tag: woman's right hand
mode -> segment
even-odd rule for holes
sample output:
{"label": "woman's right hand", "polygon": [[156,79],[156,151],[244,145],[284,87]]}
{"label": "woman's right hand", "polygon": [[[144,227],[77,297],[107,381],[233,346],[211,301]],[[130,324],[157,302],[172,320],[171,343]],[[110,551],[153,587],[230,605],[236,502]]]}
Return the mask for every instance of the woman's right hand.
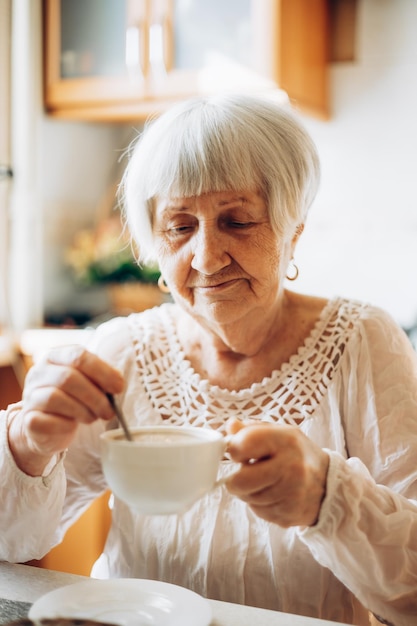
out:
{"label": "woman's right hand", "polygon": [[16,462],[22,471],[33,476],[41,475],[51,458],[65,450],[73,440],[79,423],[91,423],[100,418],[107,420],[112,418],[115,414],[105,393],[117,394],[123,390],[124,382],[121,373],[110,365],[81,346],[67,346],[52,350],[31,368],[27,375],[22,397],[22,407],[12,420],[9,430],[9,445]]}

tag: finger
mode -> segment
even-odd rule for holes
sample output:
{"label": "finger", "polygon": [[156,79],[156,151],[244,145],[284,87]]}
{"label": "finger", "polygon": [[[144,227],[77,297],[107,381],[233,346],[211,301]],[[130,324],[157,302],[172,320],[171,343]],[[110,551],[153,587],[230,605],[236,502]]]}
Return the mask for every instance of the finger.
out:
{"label": "finger", "polygon": [[285,429],[289,427],[284,426],[261,424],[254,425],[250,424],[241,429],[230,439],[229,446],[229,451],[232,458],[235,462],[247,463],[267,458],[277,453],[277,450],[282,447],[281,437],[285,434],[285,430],[281,432],[281,429]]}
{"label": "finger", "polygon": [[47,357],[48,362],[53,364],[72,367],[78,370],[86,376],[99,387],[109,393],[116,394],[122,391],[124,384],[123,376],[120,372],[105,361],[101,359],[96,355],[90,352],[83,347],[78,345],[68,346],[63,349],[52,350]]}
{"label": "finger", "polygon": [[[101,417],[109,420],[115,413],[104,391],[78,370],[70,367],[55,365],[48,363],[46,368],[35,368],[29,372],[23,393],[24,404],[26,408],[38,409],[43,411],[61,414],[67,417],[75,416],[83,407],[89,411],[92,417]],[[89,417],[82,417],[80,421],[89,421]],[[64,408],[70,404],[70,409]]]}
{"label": "finger", "polygon": [[244,423],[242,423],[242,421],[235,418],[229,419],[226,425],[226,430],[227,434],[232,435],[236,434],[240,430],[245,427]]}
{"label": "finger", "polygon": [[[30,400],[37,387],[41,388],[46,387],[50,388],[56,386],[79,402],[86,405],[94,416],[109,419],[115,415],[106,395],[107,391],[103,386],[119,391],[123,388],[123,378],[119,372],[93,354],[86,351],[80,346],[67,346],[63,349],[54,350],[42,358],[27,374],[23,397],[32,408],[36,408]],[[43,404],[38,407],[42,410],[59,411],[59,405],[53,404],[54,398],[52,394],[51,399],[52,404]],[[109,372],[112,385],[108,384]]]}
{"label": "finger", "polygon": [[58,415],[54,415],[37,411],[25,413],[24,417],[25,425],[28,436],[28,443],[34,452],[45,454],[52,454],[58,451],[65,450],[71,442],[78,426],[78,422],[70,419],[64,419]]}
{"label": "finger", "polygon": [[62,418],[69,419],[84,423],[90,423],[99,417],[106,419],[110,419],[113,415],[113,410],[106,400],[102,393],[98,392],[99,396],[100,404],[105,405],[103,409],[99,409],[99,402],[94,406],[93,399],[87,396],[87,401],[84,401],[78,397],[73,396],[69,393],[55,386],[36,387],[29,393],[24,392],[23,397],[23,408],[26,413],[33,411],[39,411],[44,413],[58,416]]}
{"label": "finger", "polygon": [[279,486],[281,482],[279,471],[274,465],[270,459],[264,459],[258,461],[241,465],[241,469],[232,476],[227,482],[227,486],[230,492],[239,497],[247,502],[256,502],[261,498],[265,498],[265,502],[273,500],[274,496],[265,493],[272,488],[279,490]]}

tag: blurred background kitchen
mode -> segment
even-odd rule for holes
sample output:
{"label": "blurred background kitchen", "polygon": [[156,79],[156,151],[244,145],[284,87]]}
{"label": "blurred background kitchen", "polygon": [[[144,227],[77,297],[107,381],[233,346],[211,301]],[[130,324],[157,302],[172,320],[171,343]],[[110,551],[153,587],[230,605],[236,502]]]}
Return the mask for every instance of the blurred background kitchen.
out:
{"label": "blurred background kitchen", "polygon": [[[318,146],[323,168],[322,184],[296,255],[300,273],[294,288],[327,296],[340,294],[369,301],[386,308],[410,334],[417,321],[417,212],[415,187],[417,158],[417,3],[413,0],[231,0],[225,1],[183,0],[0,0],[0,195],[0,315],[3,361],[28,329],[92,325],[106,317],[153,303],[154,290],[135,296],[133,282],[155,281],[155,268],[138,277],[134,272],[128,242],[120,232],[115,192],[126,162],[126,149],[149,115],[157,114],[177,99],[198,93],[230,89],[263,91],[278,99],[290,98]],[[120,283],[129,282],[120,296]]]}
{"label": "blurred background kitchen", "polygon": [[[23,378],[36,352],[54,343],[85,340],[89,328],[107,317],[152,305],[161,296],[154,284],[158,268],[135,270],[128,242],[120,227],[115,194],[126,160],[125,151],[149,115],[158,114],[174,101],[198,93],[232,89],[262,92],[281,101],[290,100],[317,144],[322,163],[322,184],[295,256],[300,276],[291,288],[330,297],[339,294],[368,301],[385,308],[407,331],[417,346],[417,193],[417,4],[416,0],[171,0],[0,0],[0,407],[19,398]],[[82,556],[70,547],[71,558],[77,565],[71,569],[68,556],[58,558],[58,568],[85,574],[101,545],[81,546]],[[93,527],[99,544],[107,532],[101,508]]]}

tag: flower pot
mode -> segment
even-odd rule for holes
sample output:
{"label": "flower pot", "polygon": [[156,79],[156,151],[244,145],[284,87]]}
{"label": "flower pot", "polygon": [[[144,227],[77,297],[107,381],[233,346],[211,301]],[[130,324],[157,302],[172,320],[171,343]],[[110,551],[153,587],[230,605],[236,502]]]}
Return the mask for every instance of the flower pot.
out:
{"label": "flower pot", "polygon": [[108,293],[111,313],[118,315],[125,315],[134,312],[139,312],[144,310],[161,304],[168,299],[166,295],[161,292],[157,285],[137,282],[129,282],[125,283],[113,283],[108,286]]}

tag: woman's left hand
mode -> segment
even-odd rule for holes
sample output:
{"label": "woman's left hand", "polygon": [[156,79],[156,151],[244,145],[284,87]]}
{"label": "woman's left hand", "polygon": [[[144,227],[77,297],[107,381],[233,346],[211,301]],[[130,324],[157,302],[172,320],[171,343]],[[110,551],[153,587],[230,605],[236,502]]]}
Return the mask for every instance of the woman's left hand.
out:
{"label": "woman's left hand", "polygon": [[233,420],[229,427],[229,433],[234,435],[230,438],[228,450],[233,461],[241,463],[241,469],[227,480],[226,484],[229,491],[247,503],[258,516],[283,527],[298,526],[313,526],[318,520],[321,504],[325,495],[329,456],[296,427],[263,423],[246,425]]}

